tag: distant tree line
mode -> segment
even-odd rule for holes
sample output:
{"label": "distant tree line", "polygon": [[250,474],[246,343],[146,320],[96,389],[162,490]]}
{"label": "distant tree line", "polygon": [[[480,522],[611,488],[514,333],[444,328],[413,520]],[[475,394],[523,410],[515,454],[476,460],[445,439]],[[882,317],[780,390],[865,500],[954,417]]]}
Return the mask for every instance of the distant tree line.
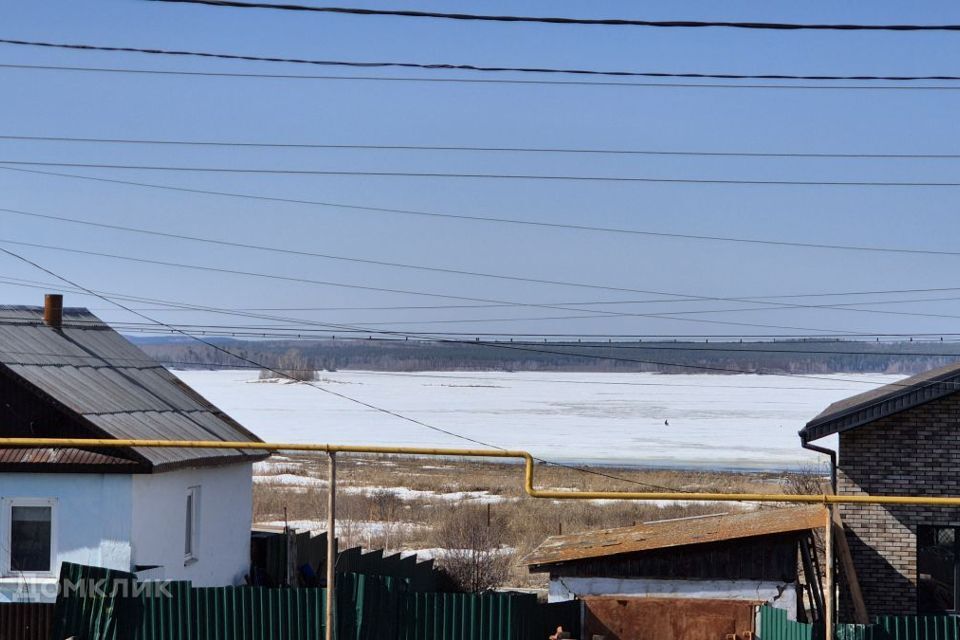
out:
{"label": "distant tree line", "polygon": [[140,340],[140,346],[154,358],[183,368],[218,368],[250,366],[248,360],[292,374],[302,371],[369,370],[376,371],[571,371],[691,373],[724,373],[728,370],[799,374],[856,373],[912,374],[955,362],[957,358],[948,354],[957,352],[960,348],[947,343],[917,342],[882,343],[845,340],[753,342],[554,342],[536,343],[501,342],[496,345],[467,343],[436,343],[345,339],[308,341],[218,340],[218,345],[239,357],[181,338]]}

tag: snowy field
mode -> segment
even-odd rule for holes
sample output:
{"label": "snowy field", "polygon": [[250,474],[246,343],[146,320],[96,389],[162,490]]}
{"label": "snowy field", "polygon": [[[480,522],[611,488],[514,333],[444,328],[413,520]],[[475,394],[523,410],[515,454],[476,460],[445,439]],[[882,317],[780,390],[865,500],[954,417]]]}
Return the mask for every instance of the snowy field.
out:
{"label": "snowy field", "polygon": [[[524,449],[550,460],[636,466],[758,470],[794,469],[818,461],[818,456],[800,447],[797,430],[832,402],[897,379],[901,376],[842,374],[812,377],[681,375],[613,373],[501,372],[423,373],[328,372],[315,384],[464,436],[506,448]],[[304,384],[257,382],[257,371],[176,371],[178,376],[266,441],[460,447],[476,445],[361,406]]]}

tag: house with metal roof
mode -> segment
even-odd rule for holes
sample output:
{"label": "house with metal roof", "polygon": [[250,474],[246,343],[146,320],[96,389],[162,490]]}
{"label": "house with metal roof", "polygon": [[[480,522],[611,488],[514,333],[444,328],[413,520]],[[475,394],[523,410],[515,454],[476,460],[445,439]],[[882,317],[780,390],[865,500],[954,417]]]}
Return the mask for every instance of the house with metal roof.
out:
{"label": "house with metal roof", "polygon": [[[56,577],[61,561],[136,572],[146,578],[190,580],[197,586],[223,586],[240,582],[248,570],[252,500],[252,464],[265,453],[239,450],[151,449],[127,448],[76,449],[0,448],[0,600],[52,600],[56,593]],[[44,307],[0,306],[0,434],[6,437],[258,441],[252,434],[87,310],[62,307],[61,296],[48,296]]]}
{"label": "house with metal roof", "polygon": [[826,510],[820,506],[758,510],[649,522],[640,525],[550,537],[523,560],[531,572],[549,573],[549,598],[552,602],[576,599],[583,601],[583,637],[602,636],[608,640],[648,638],[699,637],[686,632],[700,620],[711,629],[710,638],[755,631],[753,617],[757,605],[766,604],[786,610],[792,620],[821,621],[823,608],[819,566],[813,532],[826,524]]}
{"label": "house with metal roof", "polygon": [[[940,368],[834,403],[809,422],[799,433],[804,447],[816,448],[813,442],[836,434],[839,448],[831,454],[836,458],[836,490],[840,495],[925,496],[960,496],[960,363]],[[960,509],[948,507],[857,505],[839,505],[853,565],[869,614],[960,613]],[[840,619],[851,619],[850,589],[840,588]]]}

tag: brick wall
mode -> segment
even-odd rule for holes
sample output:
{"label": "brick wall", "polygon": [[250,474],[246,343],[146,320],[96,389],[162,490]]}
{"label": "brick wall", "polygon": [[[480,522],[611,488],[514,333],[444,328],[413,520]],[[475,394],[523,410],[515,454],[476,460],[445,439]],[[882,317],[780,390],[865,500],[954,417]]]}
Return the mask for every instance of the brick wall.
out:
{"label": "brick wall", "polygon": [[[953,394],[840,434],[838,488],[839,494],[960,496],[960,394]],[[889,507],[874,505],[840,505],[840,511],[868,610],[871,616],[882,614],[902,615],[916,613],[916,531],[918,525],[960,526],[960,507]],[[841,620],[848,620],[849,602],[841,588]]]}

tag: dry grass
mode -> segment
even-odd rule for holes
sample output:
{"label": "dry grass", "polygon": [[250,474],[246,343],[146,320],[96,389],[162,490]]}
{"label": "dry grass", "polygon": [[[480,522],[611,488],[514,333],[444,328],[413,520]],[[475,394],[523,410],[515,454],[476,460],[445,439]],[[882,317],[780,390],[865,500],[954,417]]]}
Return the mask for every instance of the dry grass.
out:
{"label": "dry grass", "polygon": [[[475,499],[453,501],[439,494],[458,492],[484,492],[493,521],[506,530],[506,543],[515,550],[514,559],[520,559],[548,536],[629,525],[656,520],[739,510],[735,504],[675,503],[660,506],[655,503],[616,501],[558,501],[529,498],[522,490],[522,465],[482,461],[382,456],[339,456],[338,461],[338,520],[344,527],[339,534],[350,544],[395,550],[431,548],[436,542],[430,528],[445,519],[452,508],[488,507]],[[536,476],[537,487],[570,490],[609,490],[655,491],[670,488],[678,490],[741,493],[781,493],[797,485],[797,479],[779,475],[647,469],[591,468],[602,475],[584,473],[570,468],[537,465]],[[254,489],[254,517],[257,522],[282,520],[285,512],[290,520],[312,520],[322,524],[326,516],[326,458],[302,456],[276,456],[266,465],[258,465],[256,472],[260,478]],[[542,578],[528,576],[526,570],[513,563],[510,585],[537,586]],[[289,483],[291,475],[305,478],[306,487],[272,483],[271,478]],[[376,535],[364,534],[358,523],[379,523]],[[400,492],[398,487],[433,494]]]}

